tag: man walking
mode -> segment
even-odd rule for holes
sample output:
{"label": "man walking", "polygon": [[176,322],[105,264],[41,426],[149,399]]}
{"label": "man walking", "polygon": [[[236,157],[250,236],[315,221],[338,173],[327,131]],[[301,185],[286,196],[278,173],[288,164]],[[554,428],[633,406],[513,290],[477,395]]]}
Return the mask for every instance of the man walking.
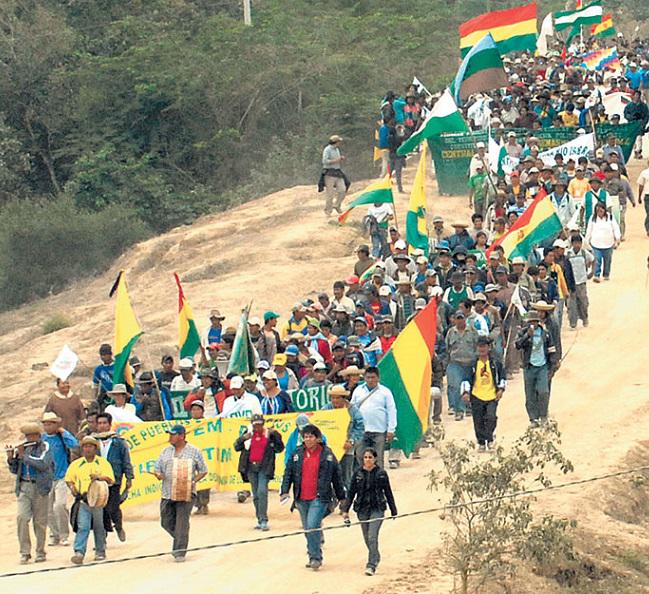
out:
{"label": "man walking", "polygon": [[360,412],[363,418],[364,428],[364,433],[361,446],[357,451],[358,464],[362,466],[362,452],[367,448],[374,448],[378,454],[378,465],[384,469],[384,455],[386,444],[393,440],[397,423],[396,408],[392,392],[386,386],[379,384],[379,371],[377,367],[366,367],[364,378],[365,382],[357,387],[352,394],[351,405],[356,407]]}
{"label": "man walking", "polygon": [[[157,460],[154,474],[162,483],[162,495],[160,509],[162,527],[168,532],[173,539],[172,554],[176,562],[185,562],[186,550],[188,545],[190,516],[193,505],[192,499],[196,497],[196,483],[207,475],[208,469],[201,451],[186,441],[186,434],[184,425],[174,425],[168,432],[170,445],[163,450]],[[192,488],[192,498],[188,501],[178,501],[173,499],[172,489],[174,460],[190,460],[191,466]]]}
{"label": "man walking", "polygon": [[322,433],[318,427],[310,424],[302,429],[303,443],[289,460],[285,470],[280,492],[280,503],[289,498],[289,490],[293,485],[294,501],[292,509],[296,507],[300,513],[303,530],[311,531],[306,533],[308,560],[307,567],[317,571],[322,565],[322,532],[319,530],[323,519],[327,514],[334,495],[339,500],[344,500],[346,495],[338,462],[330,448],[322,443]]}
{"label": "man walking", "polygon": [[134,476],[127,443],[111,430],[113,419],[109,413],[104,412],[97,416],[97,425],[98,433],[97,437],[100,441],[100,453],[111,465],[114,477],[114,484],[110,486],[108,501],[103,511],[103,521],[106,532],[111,532],[115,531],[120,541],[126,541],[126,536],[123,527],[123,520],[121,508],[121,487],[123,478],[126,477],[125,492],[130,490]]}
{"label": "man walking", "polygon": [[547,420],[549,403],[550,388],[549,379],[551,372],[558,370],[560,363],[556,358],[556,349],[549,332],[545,329],[537,312],[529,312],[527,319],[527,324],[520,329],[515,342],[516,348],[522,351],[523,356],[524,386],[526,398],[526,408],[531,425],[536,426]]}
{"label": "man walking", "polygon": [[462,311],[457,311],[453,317],[454,326],[449,329],[446,337],[447,363],[447,389],[449,414],[454,413],[456,422],[464,419],[465,407],[460,395],[462,382],[469,381],[472,365],[475,359],[478,334],[474,329],[467,326],[465,315]]}
{"label": "man walking", "polygon": [[645,213],[644,225],[646,234],[649,238],[649,166],[640,173],[637,181],[638,187],[638,201],[641,205],[644,199]]}
{"label": "man walking", "polygon": [[254,414],[251,419],[252,431],[249,430],[238,438],[234,443],[234,450],[240,453],[238,469],[243,481],[251,483],[253,499],[257,521],[255,529],[268,531],[268,484],[274,477],[276,455],[284,451],[284,445],[280,433],[273,429],[264,429],[265,420],[262,414]]}
{"label": "man walking", "polygon": [[465,402],[471,405],[475,433],[479,451],[483,452],[489,450],[493,445],[494,437],[497,421],[496,413],[498,404],[506,387],[505,371],[502,363],[491,356],[491,340],[487,337],[479,337],[477,343],[477,358],[472,366],[470,379],[462,383],[461,389]]}
{"label": "man walking", "polygon": [[75,460],[71,463],[65,475],[65,481],[76,501],[77,512],[76,517],[77,530],[74,542],[74,554],[71,559],[72,563],[76,565],[81,565],[84,559],[91,529],[94,533],[95,555],[95,561],[100,561],[106,559],[106,534],[103,522],[103,508],[89,506],[87,499],[88,491],[92,482],[98,480],[106,482],[110,486],[115,482],[112,467],[106,459],[98,455],[99,441],[90,435],[82,439],[81,444],[82,457]]}
{"label": "man walking", "polygon": [[323,151],[322,158],[322,163],[325,189],[326,193],[325,214],[330,217],[333,208],[339,213],[342,213],[341,205],[347,191],[345,175],[342,169],[342,165],[345,161],[345,157],[341,152],[340,148],[343,138],[337,135],[332,135],[329,140]]}
{"label": "man walking", "polygon": [[11,446],[6,447],[7,461],[11,473],[16,475],[15,492],[17,499],[17,532],[20,550],[20,564],[27,564],[31,558],[31,543],[29,525],[31,520],[36,538],[36,553],[35,562],[42,562],[46,560],[45,547],[49,494],[52,487],[54,464],[48,443],[41,439],[41,426],[36,423],[28,423],[19,429],[25,438],[25,442],[15,448]]}
{"label": "man walking", "polygon": [[65,483],[64,477],[71,460],[71,450],[78,447],[79,443],[75,436],[63,428],[61,418],[52,412],[45,412],[42,418],[43,427],[45,432],[42,438],[49,446],[54,465],[53,485],[49,495],[49,502],[48,523],[50,531],[50,546],[60,545],[68,546],[69,530],[67,500],[68,489]]}
{"label": "man walking", "polygon": [[576,235],[571,238],[571,248],[567,251],[566,256],[569,262],[572,271],[573,283],[568,300],[568,312],[570,328],[576,329],[578,320],[581,319],[584,327],[588,327],[588,306],[587,283],[589,271],[594,261],[594,257],[591,252],[584,249],[581,235]]}

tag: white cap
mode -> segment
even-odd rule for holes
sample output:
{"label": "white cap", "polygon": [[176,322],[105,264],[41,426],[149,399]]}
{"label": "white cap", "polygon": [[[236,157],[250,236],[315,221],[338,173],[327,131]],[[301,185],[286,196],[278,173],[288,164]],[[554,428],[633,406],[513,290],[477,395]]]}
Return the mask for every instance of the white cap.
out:
{"label": "white cap", "polygon": [[378,292],[379,296],[389,296],[391,293],[390,287],[386,285],[384,285],[380,287]]}
{"label": "white cap", "polygon": [[557,247],[565,249],[568,247],[567,244],[567,243],[560,239],[554,240],[553,247]]}
{"label": "white cap", "polygon": [[612,171],[618,171],[619,169],[618,165],[615,163],[613,163],[609,165],[609,166]]}
{"label": "white cap", "polygon": [[486,148],[486,147],[485,143],[480,141],[476,143],[476,147],[479,149],[480,148]]}
{"label": "white cap", "polygon": [[437,285],[436,286],[430,287],[429,295],[430,293],[431,297],[435,298],[443,296],[444,292],[444,291],[441,286]]}
{"label": "white cap", "polygon": [[318,362],[313,365],[313,370],[326,370],[326,365],[322,362]]}
{"label": "white cap", "polygon": [[262,375],[262,379],[266,379],[275,380],[277,381],[278,378],[276,373],[272,370],[266,370]]}
{"label": "white cap", "polygon": [[193,369],[195,364],[194,363],[193,359],[192,359],[188,357],[184,357],[186,358],[182,358],[179,362],[179,368],[182,369]]}
{"label": "white cap", "polygon": [[238,389],[243,388],[244,384],[244,381],[242,377],[237,375],[238,376],[233,376],[230,380],[230,388],[233,389]]}
{"label": "white cap", "polygon": [[407,245],[405,241],[401,239],[400,239],[396,241],[394,245],[395,249],[406,249],[407,247]]}
{"label": "white cap", "polygon": [[248,323],[250,325],[256,325],[261,326],[261,321],[259,317],[255,316],[249,318]]}

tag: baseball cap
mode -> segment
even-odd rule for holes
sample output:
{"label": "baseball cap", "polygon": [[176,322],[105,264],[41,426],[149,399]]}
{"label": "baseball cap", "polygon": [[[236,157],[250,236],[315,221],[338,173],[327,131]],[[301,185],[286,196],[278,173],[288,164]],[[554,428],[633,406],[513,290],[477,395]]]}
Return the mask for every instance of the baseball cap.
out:
{"label": "baseball cap", "polygon": [[166,432],[167,434],[174,435],[184,435],[186,432],[185,427],[182,425],[178,425],[178,424],[173,426],[168,430]]}
{"label": "baseball cap", "polygon": [[285,352],[286,355],[295,356],[299,355],[299,350],[297,346],[292,344],[291,344],[286,347]]}
{"label": "baseball cap", "polygon": [[327,368],[325,364],[321,362],[318,362],[313,365],[313,370],[315,371],[322,370],[326,371]]}
{"label": "baseball cap", "polygon": [[243,387],[244,383],[244,381],[242,377],[238,375],[234,376],[230,379],[230,388],[233,389],[239,389]]}
{"label": "baseball cap", "polygon": [[306,414],[302,413],[303,414],[299,414],[296,418],[296,426],[300,429],[301,429],[310,424],[310,422],[309,418]]}
{"label": "baseball cap", "polygon": [[278,378],[276,373],[272,370],[266,370],[262,375],[262,379],[275,380],[276,382]]}
{"label": "baseball cap", "polygon": [[280,317],[280,315],[275,312],[269,310],[265,312],[263,317],[265,323],[272,319],[276,319]]}
{"label": "baseball cap", "polygon": [[262,414],[256,413],[251,416],[251,424],[262,424],[265,422],[264,418]]}

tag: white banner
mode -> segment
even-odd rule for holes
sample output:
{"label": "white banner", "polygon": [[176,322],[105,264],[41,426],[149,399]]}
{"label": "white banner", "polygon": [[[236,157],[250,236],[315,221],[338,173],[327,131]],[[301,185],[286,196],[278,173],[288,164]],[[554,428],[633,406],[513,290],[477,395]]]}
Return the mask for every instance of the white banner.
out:
{"label": "white banner", "polygon": [[538,157],[547,165],[553,165],[555,162],[555,155],[559,153],[563,155],[565,164],[571,158],[576,162],[579,157],[584,156],[588,157],[589,153],[595,151],[594,142],[594,133],[580,135],[567,143],[539,153]]}
{"label": "white banner", "polygon": [[69,377],[76,367],[79,359],[75,352],[66,344],[61,350],[50,368],[51,373],[56,377],[64,381]]}

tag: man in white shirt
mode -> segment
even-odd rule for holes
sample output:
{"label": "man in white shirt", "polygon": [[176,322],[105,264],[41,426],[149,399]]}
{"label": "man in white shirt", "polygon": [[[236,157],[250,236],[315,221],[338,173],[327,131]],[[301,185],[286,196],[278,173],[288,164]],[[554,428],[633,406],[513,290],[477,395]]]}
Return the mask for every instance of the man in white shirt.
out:
{"label": "man in white shirt", "polygon": [[200,378],[196,377],[194,362],[191,358],[187,357],[179,360],[179,365],[180,375],[175,377],[171,382],[170,391],[190,391],[201,386]]}
{"label": "man in white shirt", "polygon": [[477,173],[478,167],[486,168],[486,171],[489,171],[489,158],[486,152],[486,146],[484,142],[478,142],[476,145],[477,153],[471,158],[469,172],[469,178],[473,177]]}
{"label": "man in white shirt", "polygon": [[388,229],[389,221],[394,218],[392,205],[388,203],[375,203],[368,208],[368,217],[373,217],[377,223],[370,225],[370,235],[372,242],[372,258],[386,258],[390,255],[390,251],[388,243]]}
{"label": "man in white shirt", "polygon": [[649,236],[649,167],[641,172],[638,178],[638,199],[639,203],[642,203],[644,198],[644,203],[646,215],[645,216],[644,225],[647,236]]}
{"label": "man in white shirt", "polygon": [[365,429],[362,446],[359,450],[359,462],[362,466],[362,456],[365,448],[374,448],[378,454],[377,462],[380,467],[384,468],[384,453],[386,444],[393,440],[397,422],[396,408],[393,395],[389,388],[379,383],[379,370],[375,367],[367,367],[364,376],[365,383],[361,384],[354,390],[351,401],[360,411],[363,417]]}
{"label": "man in white shirt", "polygon": [[250,419],[253,414],[261,414],[261,405],[258,398],[244,389],[244,379],[240,376],[235,376],[230,379],[230,390],[233,395],[225,399],[220,417],[229,418],[233,417]]}

